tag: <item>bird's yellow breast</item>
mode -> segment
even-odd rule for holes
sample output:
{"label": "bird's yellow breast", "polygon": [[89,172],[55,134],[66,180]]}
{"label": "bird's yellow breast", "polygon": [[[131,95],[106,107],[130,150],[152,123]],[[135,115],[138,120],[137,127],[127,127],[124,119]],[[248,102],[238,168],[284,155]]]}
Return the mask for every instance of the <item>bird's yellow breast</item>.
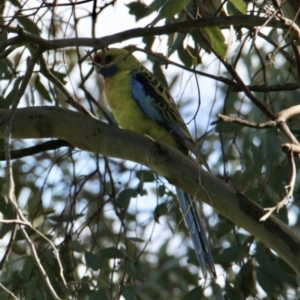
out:
{"label": "bird's yellow breast", "polygon": [[138,104],[132,96],[131,78],[130,71],[121,72],[112,77],[106,78],[104,84],[107,101],[119,125],[125,129],[137,132],[141,134],[146,134],[158,141],[163,141],[183,152],[187,152],[166,129],[160,124],[148,118],[141,109]]}

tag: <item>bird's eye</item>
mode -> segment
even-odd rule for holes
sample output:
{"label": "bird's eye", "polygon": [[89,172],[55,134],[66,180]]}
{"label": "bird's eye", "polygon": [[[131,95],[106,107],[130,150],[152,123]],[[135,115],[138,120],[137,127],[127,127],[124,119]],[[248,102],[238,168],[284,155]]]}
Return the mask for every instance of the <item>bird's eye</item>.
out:
{"label": "bird's eye", "polygon": [[95,54],[94,58],[94,62],[97,64],[99,64],[104,65],[109,64],[113,62],[113,57],[114,59],[113,55],[109,54],[104,56],[104,58],[102,54],[104,53],[99,52]]}
{"label": "bird's eye", "polygon": [[108,64],[112,62],[113,60],[113,56],[111,55],[106,55],[104,58],[104,64]]}

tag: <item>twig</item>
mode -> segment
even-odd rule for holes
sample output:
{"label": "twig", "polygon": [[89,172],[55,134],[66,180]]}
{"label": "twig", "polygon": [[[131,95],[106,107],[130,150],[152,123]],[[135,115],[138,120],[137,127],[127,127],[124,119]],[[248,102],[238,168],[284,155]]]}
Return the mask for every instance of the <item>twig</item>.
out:
{"label": "twig", "polygon": [[78,102],[74,96],[70,93],[69,92],[57,77],[55,77],[48,67],[48,66],[44,58],[41,56],[39,60],[41,68],[41,73],[51,82],[65,95],[67,99],[66,102],[68,103],[79,111],[84,113],[90,116],[91,117],[96,118],[94,115]]}
{"label": "twig", "polygon": [[0,287],[12,297],[13,299],[18,300],[20,299],[12,292],[8,289],[1,283],[0,282]]}
{"label": "twig", "polygon": [[38,255],[36,251],[35,247],[27,233],[25,229],[21,226],[20,227],[20,228],[30,246],[32,252],[38,267],[44,278],[49,289],[51,293],[54,298],[59,300],[61,299],[56,293],[51,283],[47,274],[42,265]]}
{"label": "twig", "polygon": [[288,190],[288,191],[285,197],[275,206],[263,209],[268,212],[262,216],[259,220],[260,222],[264,221],[276,210],[277,212],[286,204],[288,200],[292,197],[294,189],[296,178],[296,168],[294,159],[294,155],[292,151],[289,151],[287,154],[289,162],[291,166],[291,176],[289,184],[284,187]]}
{"label": "twig", "polygon": [[298,115],[300,115],[300,105],[296,105],[283,110],[278,113],[276,119],[272,121],[268,121],[263,123],[256,123],[247,121],[240,118],[231,116],[227,116],[220,114],[217,115],[219,119],[225,122],[237,123],[237,124],[254,128],[264,129],[273,127],[277,126],[289,139],[292,143],[287,143],[282,145],[282,150],[287,153],[287,156],[291,166],[291,174],[289,184],[285,187],[288,191],[284,198],[274,207],[265,208],[264,210],[267,211],[259,220],[264,222],[275,210],[279,211],[286,203],[292,196],[294,189],[296,177],[296,169],[294,159],[294,154],[300,155],[300,144],[296,138],[287,125],[286,122],[288,119]]}
{"label": "twig", "polygon": [[277,118],[278,127],[287,135],[292,143],[296,145],[299,145],[299,143],[287,125],[286,122],[288,119],[300,114],[300,105],[296,105],[283,110],[278,113]]}
{"label": "twig", "polygon": [[[1,260],[0,265],[0,270],[2,270],[5,263],[12,249],[15,239],[17,231],[17,226],[15,223],[12,229],[10,239],[6,247],[5,252]],[[1,224],[1,220],[0,222]]]}
{"label": "twig", "polygon": [[[15,196],[15,187],[12,172],[12,162],[10,158],[10,151],[11,132],[10,128],[11,122],[11,117],[9,121],[5,128],[5,141],[6,165],[6,173],[7,183],[8,189],[7,194],[9,201],[15,209],[17,214],[23,221],[28,223],[28,225],[33,228],[29,222],[26,219],[17,203]],[[26,232],[22,227],[20,227],[25,237],[31,248],[35,258],[36,263],[42,274],[51,293],[55,299],[61,299],[57,295],[53,288],[47,275],[42,265],[41,264],[36,252],[34,246]]]}
{"label": "twig", "polygon": [[[25,148],[18,150],[12,150],[10,151],[11,159],[15,159],[33,155],[39,153],[51,150],[54,150],[63,147],[72,147],[72,145],[67,142],[66,142],[62,140],[58,139],[56,140],[52,140],[30,147]],[[2,151],[0,151],[0,161],[5,160],[5,153]]]}
{"label": "twig", "polygon": [[[46,239],[53,246],[52,242],[34,228],[27,220],[21,210],[17,202],[15,195],[15,186],[13,176],[12,166],[12,162],[10,154],[11,136],[11,129],[14,116],[16,110],[20,100],[23,95],[26,88],[30,80],[37,60],[40,54],[41,54],[41,50],[38,48],[34,53],[29,61],[27,65],[27,69],[21,84],[20,88],[13,101],[12,107],[9,111],[9,114],[2,120],[1,124],[6,123],[5,129],[4,144],[4,148],[6,160],[6,168],[7,190],[7,197],[9,201],[14,208],[16,212],[17,218],[21,218],[21,221],[27,222],[27,226],[34,230]],[[55,299],[60,299],[56,293],[42,265],[41,264],[33,244],[23,227],[20,227],[28,242],[31,248],[35,258],[36,263],[42,274],[51,293]],[[61,265],[59,261],[60,268]]]}
{"label": "twig", "polygon": [[29,228],[35,232],[40,236],[48,243],[49,243],[53,250],[59,266],[60,271],[60,275],[65,286],[67,286],[67,284],[63,274],[63,269],[62,265],[57,248],[55,246],[51,240],[47,238],[47,237],[34,227],[33,227],[31,223],[26,220],[26,221],[15,219],[8,220],[2,219],[1,221],[0,219],[0,223],[9,224],[13,223],[16,224],[28,226]]}
{"label": "twig", "polygon": [[[221,121],[233,123],[237,123],[237,124],[253,128],[257,128],[261,129],[270,128],[277,126],[277,122],[275,121],[269,121],[262,123],[258,123],[252,122],[236,117],[230,115],[228,116],[218,113],[217,116]],[[210,124],[213,125],[215,124],[219,121],[215,121]]]}
{"label": "twig", "polygon": [[41,50],[38,48],[27,61],[27,68],[20,86],[13,101],[10,112],[6,118],[0,121],[0,125],[5,123],[6,122],[11,123],[15,112],[20,101],[23,96],[31,78],[35,66],[39,56],[41,54]]}
{"label": "twig", "polygon": [[295,154],[297,154],[299,157],[300,153],[300,145],[297,145],[289,143],[286,143],[282,145],[282,151],[287,153],[291,151],[292,152]]}

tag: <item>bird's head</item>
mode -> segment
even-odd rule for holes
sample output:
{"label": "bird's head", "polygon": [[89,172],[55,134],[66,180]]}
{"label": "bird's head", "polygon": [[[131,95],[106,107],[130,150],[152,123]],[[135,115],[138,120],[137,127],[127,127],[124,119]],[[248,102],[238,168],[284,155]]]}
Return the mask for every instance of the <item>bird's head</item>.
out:
{"label": "bird's head", "polygon": [[127,71],[131,71],[139,67],[140,63],[131,53],[124,49],[113,48],[101,51],[95,54],[94,58],[95,68],[96,72],[101,74],[105,78],[114,76],[118,72]]}

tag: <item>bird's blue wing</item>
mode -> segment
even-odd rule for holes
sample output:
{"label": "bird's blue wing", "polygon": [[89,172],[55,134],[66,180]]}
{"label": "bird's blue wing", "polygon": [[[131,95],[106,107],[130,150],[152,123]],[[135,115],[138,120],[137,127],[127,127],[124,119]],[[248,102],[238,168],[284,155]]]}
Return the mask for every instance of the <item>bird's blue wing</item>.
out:
{"label": "bird's blue wing", "polygon": [[133,97],[147,117],[157,122],[174,135],[177,140],[189,150],[195,153],[196,149],[195,145],[183,120],[177,109],[173,99],[168,90],[159,83],[152,74],[145,69],[131,73],[131,77],[132,93]]}
{"label": "bird's blue wing", "polygon": [[146,116],[154,121],[159,123],[173,135],[179,143],[196,155],[202,165],[209,171],[209,167],[206,161],[197,149],[195,144],[184,121],[181,116],[172,97],[167,89],[146,69],[142,68],[131,73],[131,78],[132,96]]}

